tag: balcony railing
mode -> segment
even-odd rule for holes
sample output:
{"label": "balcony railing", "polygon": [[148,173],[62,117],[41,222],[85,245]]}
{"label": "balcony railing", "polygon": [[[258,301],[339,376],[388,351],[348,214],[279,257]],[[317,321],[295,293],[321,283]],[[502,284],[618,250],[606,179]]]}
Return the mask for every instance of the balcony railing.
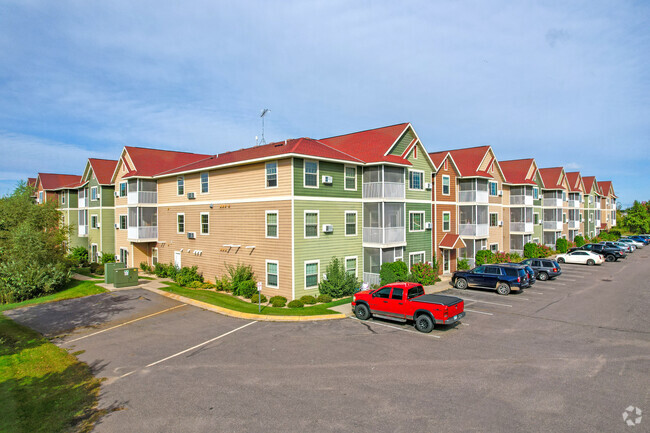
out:
{"label": "balcony railing", "polygon": [[533,223],[531,222],[511,222],[510,225],[510,231],[513,232],[521,232],[532,233],[533,231]]}
{"label": "balcony railing", "polygon": [[568,224],[568,228],[571,229],[579,229],[580,223],[579,221],[569,220]]}
{"label": "balcony railing", "polygon": [[462,236],[488,236],[489,232],[489,228],[488,224],[459,224],[459,234]]}
{"label": "balcony railing", "polygon": [[533,204],[533,198],[532,196],[524,195],[514,195],[510,197],[510,204],[520,204],[530,206],[534,205]]}
{"label": "balcony railing", "polygon": [[568,206],[574,208],[579,208],[580,206],[580,201],[578,200],[569,200],[568,202]]}
{"label": "balcony railing", "polygon": [[128,191],[127,202],[129,204],[153,204],[157,203],[157,192],[153,191],[132,191],[134,192]]}
{"label": "balcony railing", "polygon": [[543,201],[543,206],[546,207],[563,207],[563,202],[561,198],[544,198]]}
{"label": "balcony railing", "polygon": [[601,209],[601,204],[600,200],[597,200],[595,204],[595,208],[597,209]]}
{"label": "balcony railing", "polygon": [[488,203],[488,191],[468,190],[470,191],[459,191],[459,202],[465,202]]}
{"label": "balcony railing", "polygon": [[364,272],[363,275],[363,281],[371,286],[374,285],[380,285],[380,280],[381,282],[380,276],[379,274],[373,273]]}
{"label": "balcony railing", "polygon": [[404,227],[377,228],[373,227],[363,227],[363,242],[366,243],[380,244],[403,243],[405,240],[405,232]]}
{"label": "balcony railing", "polygon": [[84,208],[88,207],[88,198],[86,197],[84,198],[78,198],[78,207],[80,208]]}
{"label": "balcony railing", "polygon": [[128,227],[128,236],[129,240],[148,240],[157,239],[157,226],[147,226],[145,227]]}
{"label": "balcony railing", "polygon": [[88,234],[88,225],[79,225],[78,228],[78,235],[81,236],[87,236]]}
{"label": "balcony railing", "polygon": [[563,225],[562,221],[544,221],[543,224],[543,230],[561,231],[563,227]]}

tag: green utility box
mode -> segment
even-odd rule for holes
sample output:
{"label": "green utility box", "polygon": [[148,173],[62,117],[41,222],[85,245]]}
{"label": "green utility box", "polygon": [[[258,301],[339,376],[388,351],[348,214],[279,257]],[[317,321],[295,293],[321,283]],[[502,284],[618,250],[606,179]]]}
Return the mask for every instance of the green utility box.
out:
{"label": "green utility box", "polygon": [[113,269],[113,284],[115,288],[134,286],[138,285],[138,268],[124,268],[120,269]]}
{"label": "green utility box", "polygon": [[105,283],[108,284],[112,284],[114,281],[114,270],[117,269],[121,269],[125,268],[125,264],[123,263],[105,263],[104,266]]}

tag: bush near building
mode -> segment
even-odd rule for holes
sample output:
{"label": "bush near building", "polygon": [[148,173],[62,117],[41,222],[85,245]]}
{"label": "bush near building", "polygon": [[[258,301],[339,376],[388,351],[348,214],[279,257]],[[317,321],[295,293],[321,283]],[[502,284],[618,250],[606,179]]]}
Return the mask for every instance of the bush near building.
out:
{"label": "bush near building", "polygon": [[565,254],[568,250],[568,242],[565,238],[560,238],[556,240],[556,250],[560,253]]}
{"label": "bush near building", "polygon": [[548,257],[554,254],[554,252],[551,248],[544,245],[539,244],[535,243],[526,243],[524,246],[524,258],[543,258]]}
{"label": "bush near building", "polygon": [[357,278],[354,274],[346,272],[342,261],[333,256],[326,268],[326,272],[327,278],[320,281],[319,286],[319,293],[323,295],[328,295],[334,298],[339,298],[352,295],[359,286],[359,282]]}
{"label": "bush near building", "polygon": [[574,241],[577,247],[580,247],[586,244],[585,239],[582,235],[577,235],[576,237],[575,235]]}

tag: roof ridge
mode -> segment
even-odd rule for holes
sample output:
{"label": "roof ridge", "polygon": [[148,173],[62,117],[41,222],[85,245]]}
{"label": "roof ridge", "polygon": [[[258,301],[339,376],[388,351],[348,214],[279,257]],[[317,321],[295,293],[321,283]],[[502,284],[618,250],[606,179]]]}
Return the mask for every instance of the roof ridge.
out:
{"label": "roof ridge", "polygon": [[180,153],[192,155],[204,155],[206,154],[202,154],[191,152],[172,150],[161,149],[136,146],[123,146],[127,149],[137,149],[154,151],[163,152],[176,153]]}
{"label": "roof ridge", "polygon": [[337,149],[320,141],[319,139],[310,139],[319,144],[337,152],[347,156],[356,160],[362,163],[366,163],[363,160],[355,156],[349,154],[339,149]]}
{"label": "roof ridge", "polygon": [[396,124],[384,126],[382,127],[370,128],[363,130],[358,131],[349,133],[336,135],[328,137],[324,137],[317,140],[324,140],[341,137],[372,131],[380,130],[403,125],[407,125],[411,123],[409,122],[401,122]]}
{"label": "roof ridge", "polygon": [[154,174],[153,176],[158,176],[163,175],[170,172],[178,170],[184,167],[202,162],[213,158],[217,159],[219,154],[214,154],[216,155],[211,155],[205,158],[195,161],[189,162],[185,164],[179,166],[173,167],[167,170],[160,172]]}

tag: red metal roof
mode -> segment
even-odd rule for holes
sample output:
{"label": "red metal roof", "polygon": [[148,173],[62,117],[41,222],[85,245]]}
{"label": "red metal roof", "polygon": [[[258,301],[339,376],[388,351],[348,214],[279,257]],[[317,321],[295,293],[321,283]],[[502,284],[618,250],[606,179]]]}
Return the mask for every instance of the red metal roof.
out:
{"label": "red metal roof", "polygon": [[612,182],[610,181],[598,181],[597,184],[603,195],[608,196],[610,196],[610,192],[612,193],[611,195],[615,197],[617,196],[613,193]]}
{"label": "red metal roof", "polygon": [[560,178],[563,172],[563,167],[554,167],[552,168],[541,168],[538,170],[544,184],[544,189],[560,189],[565,190],[565,188],[562,184]]}
{"label": "red metal roof", "polygon": [[36,187],[37,182],[37,178],[28,178],[27,182],[27,186]]}
{"label": "red metal roof", "polygon": [[572,192],[581,192],[580,185],[581,177],[579,172],[567,172],[566,175],[570,188],[571,193]]}
{"label": "red metal roof", "polygon": [[117,160],[107,160],[103,159],[89,158],[89,162],[98,181],[102,185],[109,185],[113,182],[111,180],[115,169],[118,162]]}
{"label": "red metal roof", "polygon": [[150,177],[178,167],[197,162],[211,157],[211,155],[199,154],[155,149],[125,146],[125,149],[134,165],[134,169],[125,175],[124,178],[137,176]]}
{"label": "red metal roof", "polygon": [[480,171],[479,167],[490,147],[491,146],[479,146],[470,148],[450,150],[449,152],[459,171],[461,177],[473,177],[478,176],[482,177],[493,178],[491,174],[485,171]]}
{"label": "red metal roof", "polygon": [[78,185],[81,181],[81,176],[75,175],[60,174],[46,173],[39,173],[38,177],[42,186],[44,190],[54,190],[59,189],[70,186],[71,188],[73,187],[69,185]]}
{"label": "red metal roof", "polygon": [[451,249],[462,248],[466,247],[464,242],[458,234],[453,234],[447,233],[439,243],[439,248],[446,249]]}
{"label": "red metal roof", "polygon": [[525,159],[502,161],[499,162],[500,167],[507,183],[512,184],[518,184],[537,185],[533,178],[526,178],[526,176],[530,170],[531,167],[534,163],[534,159],[531,158]]}

